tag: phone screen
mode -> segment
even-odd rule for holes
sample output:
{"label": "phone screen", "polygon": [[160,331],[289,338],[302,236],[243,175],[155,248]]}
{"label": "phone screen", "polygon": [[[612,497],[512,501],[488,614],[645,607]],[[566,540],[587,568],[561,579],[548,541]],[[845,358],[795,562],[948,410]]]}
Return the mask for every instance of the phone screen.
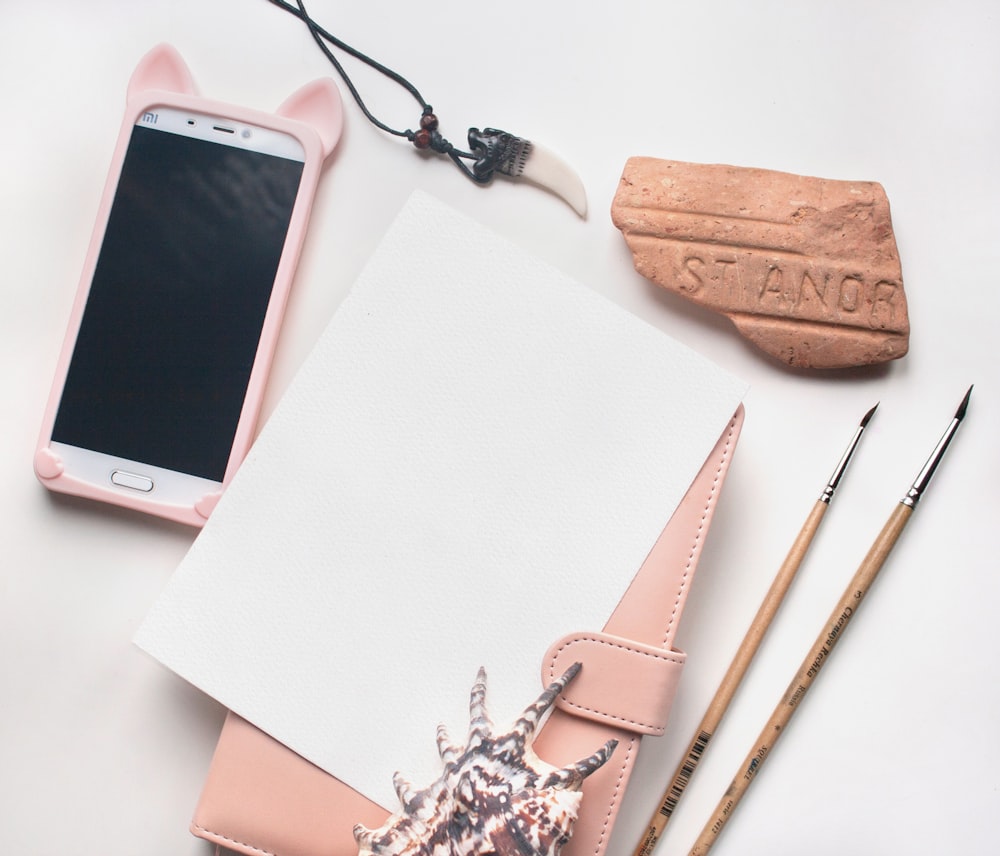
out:
{"label": "phone screen", "polygon": [[303,168],[303,161],[136,124],[132,132],[53,429],[52,440],[216,481],[224,477]]}

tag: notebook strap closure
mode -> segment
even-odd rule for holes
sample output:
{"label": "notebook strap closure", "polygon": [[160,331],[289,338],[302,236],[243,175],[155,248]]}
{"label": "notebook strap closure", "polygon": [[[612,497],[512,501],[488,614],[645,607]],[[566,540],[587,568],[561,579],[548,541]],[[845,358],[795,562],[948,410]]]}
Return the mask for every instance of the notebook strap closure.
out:
{"label": "notebook strap closure", "polygon": [[575,663],[583,664],[581,671],[557,699],[555,706],[571,714],[643,735],[660,735],[664,733],[686,655],[680,651],[662,649],[603,633],[585,632],[566,636],[556,642],[544,656],[542,673],[543,683],[548,685]]}

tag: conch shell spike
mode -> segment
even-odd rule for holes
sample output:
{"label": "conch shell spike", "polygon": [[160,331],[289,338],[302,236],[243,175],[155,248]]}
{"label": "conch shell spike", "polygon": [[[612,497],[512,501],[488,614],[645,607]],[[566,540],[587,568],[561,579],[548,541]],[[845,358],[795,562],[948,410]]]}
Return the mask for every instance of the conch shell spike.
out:
{"label": "conch shell spike", "polygon": [[437,743],[439,755],[446,766],[455,763],[460,754],[460,749],[452,744],[446,728],[442,723],[437,727]]}
{"label": "conch shell spike", "polygon": [[366,827],[362,824],[358,823],[353,828],[353,835],[360,848],[371,850],[374,840],[374,832]]}
{"label": "conch shell spike", "polygon": [[574,663],[555,681],[547,687],[533,704],[526,708],[513,727],[513,732],[521,737],[530,738],[533,734],[540,720],[566,686],[576,677],[581,668],[581,663]]}
{"label": "conch shell spike", "polygon": [[550,787],[562,789],[578,789],[585,778],[604,765],[618,745],[618,740],[611,739],[604,746],[592,755],[573,764],[551,773],[545,781],[543,787]]}
{"label": "conch shell spike", "polygon": [[470,724],[468,746],[472,746],[478,740],[486,739],[492,734],[493,724],[488,713],[485,701],[486,695],[486,676],[485,669],[480,666],[470,697]]}
{"label": "conch shell spike", "polygon": [[416,794],[412,785],[401,773],[397,772],[393,777],[393,784],[401,804],[405,807],[411,805]]}

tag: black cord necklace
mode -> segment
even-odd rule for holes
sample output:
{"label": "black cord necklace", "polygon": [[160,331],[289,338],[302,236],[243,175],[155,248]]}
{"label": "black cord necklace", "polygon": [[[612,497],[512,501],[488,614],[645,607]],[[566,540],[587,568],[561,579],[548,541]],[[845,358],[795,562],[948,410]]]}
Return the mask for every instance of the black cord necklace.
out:
{"label": "black cord necklace", "polygon": [[[274,5],[292,14],[305,23],[317,45],[339,74],[366,118],[384,132],[407,139],[418,149],[433,151],[447,156],[471,179],[479,184],[488,184],[496,172],[515,177],[521,176],[532,147],[531,142],[506,132],[490,128],[482,129],[470,128],[468,132],[469,151],[459,149],[441,135],[438,129],[438,120],[431,105],[423,98],[417,88],[404,77],[342,41],[320,26],[307,12],[303,0],[299,0],[293,5],[285,0],[268,0]],[[410,93],[421,107],[420,128],[415,131],[394,129],[375,117],[368,108],[350,77],[331,49],[332,45],[384,75]]]}

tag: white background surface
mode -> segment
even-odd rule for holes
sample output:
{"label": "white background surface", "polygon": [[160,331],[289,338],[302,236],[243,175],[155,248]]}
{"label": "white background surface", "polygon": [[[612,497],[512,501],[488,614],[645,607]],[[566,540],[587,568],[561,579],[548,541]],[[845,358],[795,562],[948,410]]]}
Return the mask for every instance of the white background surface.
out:
{"label": "white background surface", "polygon": [[[527,186],[474,187],[445,160],[429,162],[371,128],[351,106],[345,138],[323,181],[269,391],[269,410],[410,191],[421,186],[750,381],[746,424],[678,639],[690,658],[668,737],[646,743],[609,854],[627,856],[785,552],[861,415],[879,399],[882,405],[796,585],[659,851],[685,854],[878,530],[935,443],[969,383],[977,383],[968,420],[868,601],[715,849],[720,855],[758,850],[779,854],[990,852],[997,813],[1000,703],[994,650],[999,583],[996,566],[998,371],[996,354],[1000,121],[1000,10],[991,2],[693,3],[548,3],[504,9],[490,5],[311,2],[320,22],[414,79],[442,119],[444,134],[459,143],[469,125],[503,127],[559,150],[579,171],[590,195],[591,216],[583,223],[560,201]],[[80,501],[51,497],[33,479],[30,462],[42,411],[120,119],[128,76],[139,57],[157,41],[171,40],[185,57],[203,94],[269,110],[305,81],[330,71],[302,25],[263,1],[30,3],[0,4],[0,301],[0,485],[0,853],[208,854],[210,849],[186,828],[224,711],[131,646],[132,632],[195,536],[191,530]],[[912,324],[911,353],[888,367],[816,375],[785,369],[742,342],[727,323],[689,306],[640,279],[607,213],[625,158],[639,154],[883,182],[891,203]],[[419,109],[366,75],[358,75],[373,107],[393,125],[415,124]]]}

